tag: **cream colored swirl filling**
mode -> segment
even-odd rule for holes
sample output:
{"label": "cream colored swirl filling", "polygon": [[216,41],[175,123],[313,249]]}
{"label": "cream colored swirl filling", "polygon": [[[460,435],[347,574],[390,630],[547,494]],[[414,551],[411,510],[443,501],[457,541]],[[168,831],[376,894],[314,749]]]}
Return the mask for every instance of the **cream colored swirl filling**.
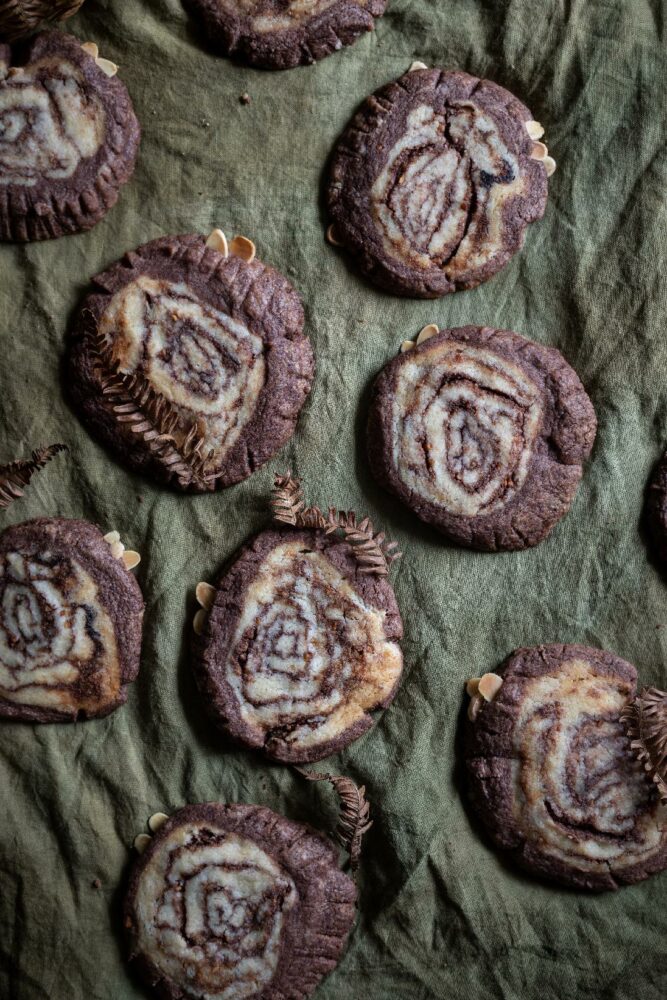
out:
{"label": "cream colored swirl filling", "polygon": [[308,550],[303,541],[280,543],[264,561],[255,580],[248,589],[225,667],[225,676],[236,697],[243,720],[256,731],[259,739],[277,731],[286,742],[305,747],[320,744],[339,736],[392,693],[402,670],[402,654],[397,644],[386,640],[384,630],[385,613],[368,605],[334,565],[322,553]]}
{"label": "cream colored swirl filling", "polygon": [[631,752],[619,715],[631,694],[630,686],[617,678],[597,675],[593,666],[583,659],[572,659],[558,668],[557,672],[530,680],[525,686],[519,716],[514,727],[514,819],[530,841],[538,840],[540,851],[590,872],[607,863],[614,872],[646,861],[663,846],[667,808],[651,798],[651,787]]}
{"label": "cream colored swirl filling", "polygon": [[105,136],[106,113],[97,96],[92,93],[79,69],[68,61],[45,58],[23,68],[14,69],[4,78],[0,78],[0,184],[33,186],[41,180],[61,181],[72,176],[83,160],[95,156]]}
{"label": "cream colored swirl filling", "polygon": [[142,276],[115,293],[100,320],[99,329],[113,345],[114,356],[123,371],[130,374],[139,368],[155,389],[182,410],[183,417],[191,423],[198,420],[207,447],[219,459],[229,451],[254,414],[266,377],[263,340],[242,324],[204,302],[188,285]]}
{"label": "cream colored swirl filling", "polygon": [[279,959],[284,921],[297,900],[297,891],[291,876],[252,840],[220,829],[209,823],[176,828],[164,839],[142,873],[136,896],[139,950],[152,961],[162,975],[178,985],[187,996],[203,1000],[239,1000],[260,995],[274,977]]}
{"label": "cream colored swirl filling", "polygon": [[398,370],[391,414],[393,463],[403,483],[418,495],[458,516],[474,517],[489,514],[504,507],[523,487],[542,421],[541,391],[518,366],[488,350],[455,341],[444,341],[408,354]]}
{"label": "cream colored swirl filling", "polygon": [[[335,5],[340,4],[340,0],[290,0],[286,3],[273,0],[224,0],[224,5],[233,13],[251,18],[252,30],[258,33],[265,33],[286,30],[293,28],[314,17],[319,15]],[[367,0],[355,0],[358,7],[367,7]]]}
{"label": "cream colored swirl filling", "polygon": [[39,557],[10,552],[0,556],[0,697],[9,702],[70,713],[80,710],[91,711],[117,697],[121,686],[121,670],[113,624],[99,599],[97,586],[85,569],[72,558],[64,558],[45,549]]}
{"label": "cream colored swirl filling", "polygon": [[387,254],[412,266],[425,269],[437,266],[454,280],[459,273],[488,264],[503,248],[502,209],[505,201],[524,192],[525,183],[516,155],[508,148],[493,118],[470,101],[449,102],[446,111],[437,111],[428,104],[421,104],[409,114],[405,131],[390,151],[383,169],[374,182],[371,193],[372,212]]}

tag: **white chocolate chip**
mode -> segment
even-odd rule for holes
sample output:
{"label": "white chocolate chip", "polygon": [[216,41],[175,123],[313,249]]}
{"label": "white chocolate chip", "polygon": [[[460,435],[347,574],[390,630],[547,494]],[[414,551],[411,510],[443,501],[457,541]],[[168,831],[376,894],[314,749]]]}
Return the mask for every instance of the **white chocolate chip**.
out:
{"label": "white chocolate chip", "polygon": [[404,353],[414,348],[415,346],[415,341],[406,340],[401,343],[400,349],[400,353]]}
{"label": "white chocolate chip", "polygon": [[195,593],[197,600],[201,607],[207,611],[209,611],[213,605],[217,591],[211,584],[202,581],[197,585]]}
{"label": "white chocolate chip", "polygon": [[193,627],[194,631],[197,635],[201,635],[203,631],[208,612],[204,608],[200,608],[196,613],[193,620]]}
{"label": "white chocolate chip", "polygon": [[118,532],[114,530],[110,532],[103,536],[103,540],[109,544],[112,544],[120,541],[120,536]]}
{"label": "white chocolate chip", "polygon": [[330,224],[326,232],[326,238],[329,243],[334,246],[343,246],[343,244],[337,236],[334,224]]}
{"label": "white chocolate chip", "polygon": [[420,61],[414,61],[409,68],[409,73],[417,70],[423,70],[428,69],[427,65]]}
{"label": "white chocolate chip", "polygon": [[483,702],[482,698],[476,693],[471,699],[468,708],[468,719],[473,722],[475,721]]}
{"label": "white chocolate chip", "polygon": [[416,343],[418,345],[431,338],[439,333],[439,327],[435,324],[429,324],[423,328],[417,336]]}
{"label": "white chocolate chip", "polygon": [[148,827],[154,834],[168,821],[169,817],[167,814],[161,812],[157,812],[151,816],[148,821]]}
{"label": "white chocolate chip", "polygon": [[470,678],[466,683],[466,691],[469,696],[472,697],[478,693],[478,690],[480,678]]}
{"label": "white chocolate chip", "polygon": [[534,142],[532,147],[531,158],[539,160],[543,160],[547,157],[548,153],[548,149],[546,145],[542,142]]}
{"label": "white chocolate chip", "polygon": [[229,249],[226,237],[223,231],[219,229],[214,229],[211,233],[206,241],[206,246],[219,252],[226,258],[229,256]]}
{"label": "white chocolate chip", "polygon": [[546,156],[542,161],[545,168],[546,172],[549,177],[555,172],[556,168],[556,161],[550,156]]}
{"label": "white chocolate chip", "polygon": [[229,251],[232,256],[235,256],[250,264],[255,257],[256,251],[255,244],[247,238],[242,236],[235,236],[229,245]]}
{"label": "white chocolate chip", "polygon": [[114,77],[117,73],[119,68],[116,64],[109,60],[98,56],[95,60],[98,67],[109,77]]}
{"label": "white chocolate chip", "polygon": [[122,555],[122,559],[127,569],[130,570],[136,567],[141,562],[141,557],[138,552],[131,550],[126,550]]}
{"label": "white chocolate chip", "polygon": [[487,673],[479,680],[478,689],[478,694],[482,696],[487,702],[491,702],[495,697],[502,686],[503,682],[503,678],[494,673]]}
{"label": "white chocolate chip", "polygon": [[123,543],[119,541],[115,541],[117,542],[112,543],[110,547],[112,556],[116,559],[121,559],[125,551],[125,547]]}
{"label": "white chocolate chip", "polygon": [[133,845],[136,851],[140,854],[142,854],[150,843],[152,839],[150,835],[142,833],[137,836],[134,841]]}
{"label": "white chocolate chip", "polygon": [[545,131],[541,123],[533,120],[525,123],[526,130],[531,139],[537,140],[541,139]]}
{"label": "white chocolate chip", "polygon": [[86,42],[81,44],[81,48],[85,51],[95,59],[99,56],[99,50],[97,44],[93,42]]}

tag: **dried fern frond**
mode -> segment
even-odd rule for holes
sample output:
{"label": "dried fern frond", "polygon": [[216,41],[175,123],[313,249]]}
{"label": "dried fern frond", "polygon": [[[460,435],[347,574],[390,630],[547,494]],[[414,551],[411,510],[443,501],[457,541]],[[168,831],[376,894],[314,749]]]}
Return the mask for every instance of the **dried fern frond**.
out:
{"label": "dried fern frond", "polygon": [[401,557],[397,543],[388,543],[383,532],[375,533],[372,521],[367,516],[358,523],[355,511],[340,511],[330,506],[326,517],[318,506],[306,506],[301,482],[288,472],[283,476],[276,474],[271,503],[275,520],[295,527],[322,529],[327,534],[339,532],[353,548],[362,574],[386,576],[392,564]]}
{"label": "dried fern frond", "polygon": [[13,40],[31,32],[44,20],[62,20],[74,14],[82,6],[83,0],[4,0],[0,12],[0,35],[8,40]]}
{"label": "dried fern frond", "polygon": [[155,457],[183,487],[192,484],[209,489],[213,488],[213,478],[207,471],[214,453],[212,449],[205,453],[205,440],[199,423],[195,422],[184,437],[179,430],[180,415],[172,403],[154,389],[145,376],[139,370],[131,374],[121,372],[111,347],[102,333],[95,327],[89,331],[90,343],[89,349],[101,386],[102,394],[114,403],[112,411],[120,424],[126,425],[133,434],[139,435]]}
{"label": "dried fern frond", "polygon": [[667,692],[654,688],[644,688],[626,707],[621,715],[621,720],[625,725],[631,748],[649,776],[655,784],[662,802],[667,805]]}
{"label": "dried fern frond", "polygon": [[374,824],[370,817],[370,806],[365,796],[365,786],[357,786],[350,778],[317,772],[311,772],[299,767],[294,769],[310,782],[328,781],[339,795],[340,809],[336,832],[336,838],[349,855],[352,872],[357,870],[360,858],[363,836]]}
{"label": "dried fern frond", "polygon": [[33,451],[29,459],[12,461],[14,462],[0,467],[0,508],[5,509],[15,500],[20,498],[34,475],[48,463],[54,456],[67,449],[64,444],[57,443]]}

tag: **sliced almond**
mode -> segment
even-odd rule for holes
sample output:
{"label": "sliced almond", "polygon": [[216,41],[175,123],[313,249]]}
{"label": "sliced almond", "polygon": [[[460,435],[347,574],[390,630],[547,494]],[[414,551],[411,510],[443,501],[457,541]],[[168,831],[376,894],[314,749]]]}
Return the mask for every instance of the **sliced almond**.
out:
{"label": "sliced almond", "polygon": [[526,129],[530,138],[537,140],[541,139],[545,131],[542,125],[537,121],[532,120],[525,123]]}
{"label": "sliced almond", "polygon": [[241,236],[235,236],[229,245],[229,251],[232,256],[238,257],[249,264],[255,258],[256,250],[255,244],[248,238]]}
{"label": "sliced almond", "polygon": [[229,256],[229,249],[227,240],[224,232],[220,229],[214,229],[211,233],[206,241],[206,246],[219,252],[226,258]]}
{"label": "sliced almond", "polygon": [[428,69],[427,65],[420,61],[414,61],[409,68],[409,73],[417,70],[421,70]]}
{"label": "sliced almond", "polygon": [[133,845],[136,851],[140,854],[142,854],[150,843],[152,839],[150,835],[142,833],[137,836],[134,841]]}
{"label": "sliced almond", "polygon": [[122,559],[127,569],[130,570],[136,567],[141,562],[141,557],[139,553],[133,550],[125,550],[122,555]]}
{"label": "sliced almond", "polygon": [[416,339],[416,344],[418,345],[429,339],[439,333],[439,327],[435,324],[429,324],[421,330]]}
{"label": "sliced almond", "polygon": [[548,153],[548,149],[546,145],[542,142],[534,142],[532,147],[531,158],[539,160],[543,160],[547,157]]}
{"label": "sliced almond", "polygon": [[118,531],[114,530],[103,536],[103,540],[109,544],[112,544],[120,541],[120,536]]}
{"label": "sliced almond", "polygon": [[483,699],[476,693],[470,700],[468,708],[468,719],[473,722],[476,720],[478,714],[482,704],[483,704]]}
{"label": "sliced almond", "polygon": [[195,593],[198,602],[204,610],[209,611],[213,605],[217,591],[211,584],[202,581],[197,585]]}
{"label": "sliced almond", "polygon": [[466,683],[466,690],[467,694],[471,697],[475,696],[478,692],[480,678],[470,678]]}
{"label": "sliced almond", "polygon": [[99,56],[99,50],[97,44],[93,42],[86,42],[81,44],[81,48],[85,51],[95,59]]}
{"label": "sliced almond", "polygon": [[118,72],[119,66],[109,60],[101,57],[96,57],[95,61],[98,67],[109,77],[114,77]]}
{"label": "sliced almond", "polygon": [[401,343],[400,349],[400,353],[404,353],[414,348],[415,346],[415,342],[410,340],[406,340]]}
{"label": "sliced almond", "polygon": [[157,812],[151,816],[148,821],[148,827],[154,834],[168,821],[169,817],[168,815],[162,812]]}
{"label": "sliced almond", "polygon": [[125,551],[125,547],[123,543],[119,541],[115,541],[117,542],[112,543],[110,547],[112,556],[116,559],[121,559]]}
{"label": "sliced almond", "polygon": [[208,612],[203,608],[202,608],[196,612],[193,621],[193,626],[194,632],[198,635],[202,635]]}
{"label": "sliced almond", "polygon": [[557,165],[555,160],[550,156],[546,156],[542,161],[545,168],[546,172],[549,177],[555,172]]}
{"label": "sliced almond", "polygon": [[487,702],[491,702],[495,697],[502,686],[503,682],[503,678],[494,673],[487,673],[479,680],[478,689],[478,694],[482,696]]}
{"label": "sliced almond", "polygon": [[330,224],[326,232],[326,238],[328,242],[332,245],[341,247],[343,244],[337,236],[334,224]]}

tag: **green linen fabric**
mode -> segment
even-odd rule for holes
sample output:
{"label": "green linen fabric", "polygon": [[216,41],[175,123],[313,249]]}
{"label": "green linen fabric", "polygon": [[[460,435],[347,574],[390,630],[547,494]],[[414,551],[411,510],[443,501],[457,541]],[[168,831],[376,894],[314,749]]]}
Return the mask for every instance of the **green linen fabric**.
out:
{"label": "green linen fabric", "polygon": [[[397,699],[368,735],[325,765],[366,785],[374,812],[359,879],[360,914],[345,958],[318,990],[318,1000],[555,999],[657,1000],[664,997],[667,972],[667,875],[602,896],[550,888],[508,867],[490,846],[469,813],[459,752],[464,679],[493,669],[514,647],[545,642],[581,642],[610,649],[635,663],[645,683],[667,686],[667,591],[640,526],[645,483],[667,437],[665,232],[667,11],[661,0],[391,0],[375,32],[315,66],[275,74],[251,70],[210,54],[177,0],[89,0],[65,28],[119,64],[144,132],[136,173],[107,218],[87,234],[39,244],[0,247],[0,462],[57,439],[69,446],[0,519],[0,527],[41,515],[80,516],[112,530],[144,555],[137,574],[147,602],[142,667],[126,706],[104,720],[72,725],[0,724],[0,997],[4,1000],[129,1000],[146,995],[124,966],[119,909],[134,838],[153,812],[208,799],[259,803],[328,831],[336,821],[332,792],[252,753],[227,749],[206,716],[191,677],[189,645],[196,582],[214,579],[218,568],[250,534],[267,524],[266,502],[274,471],[290,467],[302,477],[311,500],[367,512],[399,542],[405,555],[392,574],[405,622],[405,674]],[[253,238],[260,257],[285,272],[301,293],[317,361],[316,383],[293,440],[272,463],[241,485],[214,495],[186,498],[130,474],[93,441],[64,401],[61,366],[67,323],[91,276],[140,243],[165,234],[210,230],[215,226]],[[600,421],[597,442],[571,512],[542,545],[526,553],[479,554],[448,545],[373,484],[364,455],[364,427],[370,382],[401,342],[430,321],[446,327],[474,323],[510,328],[562,351],[590,392]],[[550,151],[558,161],[545,218],[530,229],[523,252],[487,285],[431,303],[400,299],[370,287],[324,239],[323,178],[329,152],[355,108],[372,90],[403,73],[415,59],[488,77],[515,92],[546,127]]]}

